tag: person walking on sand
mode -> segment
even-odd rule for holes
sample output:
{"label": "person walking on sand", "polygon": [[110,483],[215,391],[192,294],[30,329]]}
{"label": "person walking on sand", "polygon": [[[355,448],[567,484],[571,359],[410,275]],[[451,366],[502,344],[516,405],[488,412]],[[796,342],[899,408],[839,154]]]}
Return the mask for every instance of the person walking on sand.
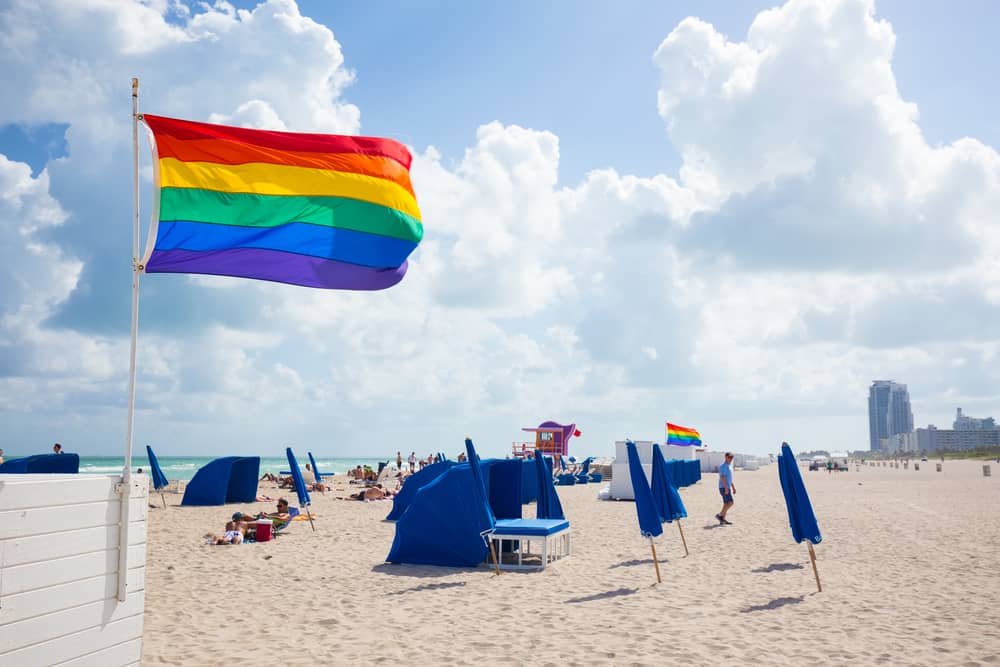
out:
{"label": "person walking on sand", "polygon": [[403,460],[400,451],[397,451],[397,455],[396,462],[397,471],[401,471],[402,469],[402,464]]}
{"label": "person walking on sand", "polygon": [[735,493],[735,486],[733,482],[732,464],[734,456],[728,451],[725,455],[725,462],[719,466],[719,491],[723,501],[723,505],[721,510],[716,516],[721,525],[732,525],[730,521],[726,518],[727,513],[734,504],[733,496]]}
{"label": "person walking on sand", "polygon": [[415,451],[411,451],[411,453],[408,458],[410,473],[414,473],[415,471],[416,458]]}

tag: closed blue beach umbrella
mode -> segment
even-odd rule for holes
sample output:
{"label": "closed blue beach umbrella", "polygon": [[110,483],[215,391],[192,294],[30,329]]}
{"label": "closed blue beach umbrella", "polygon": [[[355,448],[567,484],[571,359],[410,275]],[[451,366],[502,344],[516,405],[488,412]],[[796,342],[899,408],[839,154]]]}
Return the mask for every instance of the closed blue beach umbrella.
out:
{"label": "closed blue beach umbrella", "polygon": [[290,447],[286,447],[286,454],[290,467],[290,469],[300,506],[305,509],[313,531],[315,529],[310,509],[310,497],[296,459],[295,455]]}
{"label": "closed blue beach umbrella", "polygon": [[[168,482],[159,464],[157,457],[149,445],[146,445],[147,457],[149,462],[154,489],[158,491],[167,486]],[[161,499],[165,509],[166,507],[165,498],[161,490]]]}
{"label": "closed blue beach umbrella", "polygon": [[536,451],[534,458],[537,474],[537,490],[536,519],[565,519],[563,509],[554,485],[549,460],[542,455],[540,451]]}
{"label": "closed blue beach umbrella", "polygon": [[796,543],[807,542],[812,566],[817,583],[818,591],[822,592],[813,544],[818,544],[823,540],[796,460],[788,444],[783,442],[778,459],[779,478],[785,501],[793,537]]}
{"label": "closed blue beach umbrella", "polygon": [[662,582],[653,538],[662,534],[662,526],[657,508],[634,442],[628,441],[626,444],[628,456],[629,470],[634,494],[637,517],[642,537],[649,537],[658,583]]}
{"label": "closed blue beach umbrella", "polygon": [[661,522],[671,522],[676,521],[685,551],[685,556],[689,555],[680,520],[687,517],[686,510],[676,488],[671,482],[667,469],[666,463],[659,445],[654,443],[653,448],[652,477],[651,491],[660,517]]}

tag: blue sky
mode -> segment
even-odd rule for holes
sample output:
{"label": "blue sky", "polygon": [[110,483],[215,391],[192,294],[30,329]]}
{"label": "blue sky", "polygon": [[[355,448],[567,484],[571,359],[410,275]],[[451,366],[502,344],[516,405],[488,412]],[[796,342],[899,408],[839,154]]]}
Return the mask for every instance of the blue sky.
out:
{"label": "blue sky", "polygon": [[[221,279],[150,276],[143,281],[136,443],[170,453],[279,453],[285,444],[308,443],[324,455],[374,455],[404,449],[457,451],[465,434],[478,438],[487,454],[503,454],[522,428],[550,419],[581,424],[581,452],[605,454],[620,437],[660,439],[666,419],[699,428],[712,447],[765,454],[785,440],[800,448],[856,449],[867,446],[866,387],[875,378],[909,383],[917,424],[949,425],[956,406],[975,416],[996,415],[1000,337],[997,211],[1000,128],[994,78],[1000,58],[989,29],[1000,19],[995,3],[824,2],[756,3],[339,3],[281,0],[203,6],[162,1],[101,6],[14,2],[0,12],[0,62],[11,101],[0,113],[0,262],[0,435],[8,452],[45,451],[55,439],[83,453],[117,453],[124,438],[124,385],[127,368],[129,213],[128,79],[141,77],[143,109],[153,113],[255,127],[392,136],[409,144],[427,234],[402,285],[377,295],[329,293]],[[152,193],[144,147],[143,219]]]}

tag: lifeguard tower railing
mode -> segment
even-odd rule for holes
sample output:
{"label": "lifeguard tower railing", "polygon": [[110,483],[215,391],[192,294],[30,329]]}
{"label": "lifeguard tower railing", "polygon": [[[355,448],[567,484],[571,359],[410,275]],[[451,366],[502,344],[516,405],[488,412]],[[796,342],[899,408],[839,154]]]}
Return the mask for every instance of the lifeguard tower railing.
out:
{"label": "lifeguard tower railing", "polygon": [[565,437],[564,428],[558,427],[536,427],[532,428],[524,427],[522,431],[535,433],[535,440],[533,446],[529,443],[514,443],[516,452],[517,445],[522,445],[521,450],[526,452],[522,455],[527,456],[529,452],[540,451],[543,455],[552,456],[568,456],[568,438]]}

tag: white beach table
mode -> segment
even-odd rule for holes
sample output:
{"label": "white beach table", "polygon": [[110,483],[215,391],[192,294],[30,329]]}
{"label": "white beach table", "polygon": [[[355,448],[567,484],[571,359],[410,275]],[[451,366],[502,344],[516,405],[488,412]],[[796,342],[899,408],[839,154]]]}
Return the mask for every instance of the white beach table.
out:
{"label": "white beach table", "polygon": [[[569,522],[563,519],[498,519],[496,523],[496,528],[489,538],[495,543],[497,556],[500,561],[499,568],[503,570],[511,570],[544,569],[549,562],[554,562],[571,555],[571,534]],[[503,563],[503,546],[505,542],[511,542],[511,552],[517,551],[517,563]],[[539,563],[533,557],[530,562],[525,562],[524,557],[534,554],[540,557]],[[534,552],[532,550],[532,543],[540,543]]]}

